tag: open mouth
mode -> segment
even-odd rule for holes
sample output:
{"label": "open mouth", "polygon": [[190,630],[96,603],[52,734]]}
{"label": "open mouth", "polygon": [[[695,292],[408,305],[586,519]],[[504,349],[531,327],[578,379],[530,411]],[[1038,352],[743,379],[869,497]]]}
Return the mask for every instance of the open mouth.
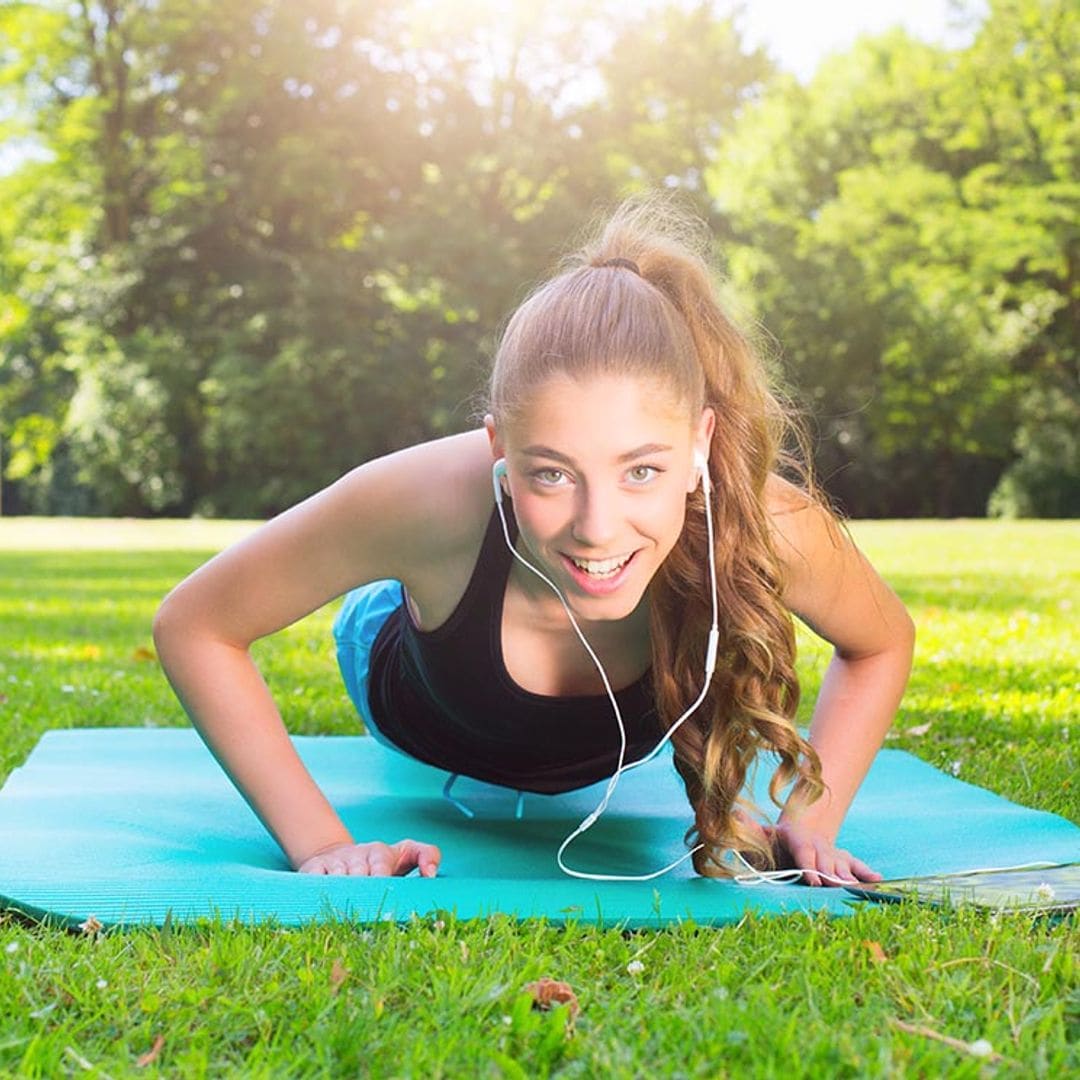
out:
{"label": "open mouth", "polygon": [[567,556],[577,568],[590,576],[600,580],[614,578],[632,558],[633,552],[626,555],[614,558],[602,560],[596,560],[582,559],[571,556]]}
{"label": "open mouth", "polygon": [[637,551],[607,559],[590,559],[562,554],[566,567],[579,588],[588,594],[596,596],[607,595],[621,589],[623,584],[631,573]]}

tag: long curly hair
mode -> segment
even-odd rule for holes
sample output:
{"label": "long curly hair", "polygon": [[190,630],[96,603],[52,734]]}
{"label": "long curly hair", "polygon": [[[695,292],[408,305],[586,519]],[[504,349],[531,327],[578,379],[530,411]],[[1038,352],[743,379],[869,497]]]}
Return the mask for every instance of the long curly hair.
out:
{"label": "long curly hair", "polygon": [[[527,404],[532,390],[554,374],[635,376],[665,383],[694,419],[709,405],[717,414],[708,463],[712,483],[718,603],[721,619],[718,661],[708,695],[697,710],[672,736],[674,758],[696,818],[685,837],[699,875],[728,876],[725,852],[736,849],[764,867],[774,864],[772,849],[752,822],[756,810],[742,795],[751,768],[763,751],[778,760],[768,791],[779,806],[781,789],[797,780],[801,798],[811,801],[823,792],[819,757],[793,724],[799,698],[793,621],[781,598],[783,582],[765,507],[765,484],[774,471],[796,469],[807,499],[815,498],[805,465],[785,448],[793,435],[796,448],[806,446],[796,423],[768,384],[764,367],[749,342],[724,313],[708,263],[710,236],[705,224],[666,197],[646,194],[628,200],[587,234],[576,250],[562,260],[555,276],[538,287],[510,317],[496,352],[489,388],[489,408],[498,424],[509,420]],[[680,538],[650,585],[652,682],[663,732],[670,728],[700,692],[711,613],[704,495],[699,488],[688,497],[686,520]]]}

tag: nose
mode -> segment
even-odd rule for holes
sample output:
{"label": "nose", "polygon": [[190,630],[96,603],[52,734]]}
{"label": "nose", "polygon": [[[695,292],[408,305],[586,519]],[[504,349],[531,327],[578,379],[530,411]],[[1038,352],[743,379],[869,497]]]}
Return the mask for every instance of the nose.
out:
{"label": "nose", "polygon": [[575,513],[571,531],[573,538],[584,546],[600,549],[608,548],[618,535],[618,494],[614,491],[608,491],[599,486],[581,484],[576,494]]}

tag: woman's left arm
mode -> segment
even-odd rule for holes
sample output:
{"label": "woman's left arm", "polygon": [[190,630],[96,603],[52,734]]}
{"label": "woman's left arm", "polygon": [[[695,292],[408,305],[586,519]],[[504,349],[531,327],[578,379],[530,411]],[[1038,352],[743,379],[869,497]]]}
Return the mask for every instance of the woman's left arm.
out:
{"label": "woman's left arm", "polygon": [[804,879],[808,884],[833,884],[812,871],[816,870],[845,879],[877,880],[881,876],[834,844],[842,821],[897,711],[910,671],[914,645],[914,625],[904,606],[830,514],[781,481],[773,481],[769,505],[776,549],[784,572],[784,600],[793,613],[835,648],[812,715],[809,740],[820,757],[826,790],[818,800],[808,804],[796,784],[773,831],[789,864],[806,868]]}

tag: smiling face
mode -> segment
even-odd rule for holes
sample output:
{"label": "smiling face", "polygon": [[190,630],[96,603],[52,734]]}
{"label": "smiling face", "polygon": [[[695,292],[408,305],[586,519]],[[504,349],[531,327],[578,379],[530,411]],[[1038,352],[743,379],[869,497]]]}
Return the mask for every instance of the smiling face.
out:
{"label": "smiling face", "polygon": [[661,381],[627,376],[596,376],[580,381],[558,373],[539,386],[531,395],[528,405],[497,431],[491,418],[486,421],[495,457],[507,458],[509,490],[526,557],[556,582],[575,614],[592,621],[626,618],[637,609],[655,573],[677,541],[684,523],[687,496],[698,484],[694,450],[707,454],[714,421],[711,409],[691,417],[689,407],[677,401]]}

